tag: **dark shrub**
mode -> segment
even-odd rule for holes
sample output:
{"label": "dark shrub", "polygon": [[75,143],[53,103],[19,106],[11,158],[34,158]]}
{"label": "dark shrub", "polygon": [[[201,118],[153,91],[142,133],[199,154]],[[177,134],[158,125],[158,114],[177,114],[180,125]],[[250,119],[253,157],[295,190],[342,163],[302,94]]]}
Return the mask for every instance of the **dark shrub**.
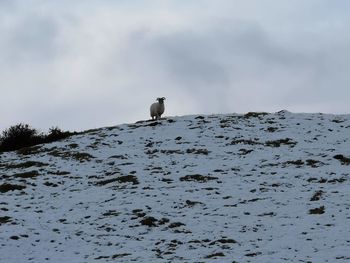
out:
{"label": "dark shrub", "polygon": [[48,143],[63,139],[77,133],[72,133],[67,131],[63,131],[57,127],[51,127],[48,134],[39,133],[36,129],[32,128],[27,124],[20,123],[14,126],[12,126],[3,132],[0,138],[0,152],[18,150],[25,147],[28,147],[43,143]]}
{"label": "dark shrub", "polygon": [[56,127],[51,127],[48,134],[46,137],[46,142],[51,142],[63,139],[68,137],[73,134],[72,133],[67,131],[62,131],[60,128]]}
{"label": "dark shrub", "polygon": [[20,148],[25,147],[31,146],[37,144],[41,142],[43,137],[36,129],[32,128],[27,124],[23,124],[21,123],[14,126],[12,126],[4,131],[3,131],[2,135],[0,139],[0,150],[3,151],[8,151],[20,149]]}

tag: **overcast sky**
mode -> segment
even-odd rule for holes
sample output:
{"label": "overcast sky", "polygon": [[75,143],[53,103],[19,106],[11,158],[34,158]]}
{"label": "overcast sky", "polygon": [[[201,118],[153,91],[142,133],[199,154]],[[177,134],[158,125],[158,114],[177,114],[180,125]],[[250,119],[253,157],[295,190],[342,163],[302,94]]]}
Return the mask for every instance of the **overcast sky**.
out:
{"label": "overcast sky", "polygon": [[58,126],[63,129],[81,130],[132,122],[149,118],[149,105],[158,97],[166,97],[166,116],[257,111],[274,112],[283,109],[296,112],[350,113],[350,15],[350,0],[196,0],[97,0],[62,0],[58,1],[36,0],[0,0],[0,104],[1,116],[0,131],[19,122],[27,123],[44,131],[53,126]]}

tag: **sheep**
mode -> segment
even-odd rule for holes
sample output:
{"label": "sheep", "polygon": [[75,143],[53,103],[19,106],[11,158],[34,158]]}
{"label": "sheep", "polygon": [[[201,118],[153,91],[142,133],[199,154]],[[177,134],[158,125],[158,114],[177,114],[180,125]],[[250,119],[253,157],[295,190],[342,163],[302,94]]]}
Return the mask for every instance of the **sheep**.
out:
{"label": "sheep", "polygon": [[165,97],[155,99],[159,102],[153,103],[150,107],[150,115],[152,119],[153,121],[155,116],[156,121],[158,119],[159,119],[164,112],[164,103]]}

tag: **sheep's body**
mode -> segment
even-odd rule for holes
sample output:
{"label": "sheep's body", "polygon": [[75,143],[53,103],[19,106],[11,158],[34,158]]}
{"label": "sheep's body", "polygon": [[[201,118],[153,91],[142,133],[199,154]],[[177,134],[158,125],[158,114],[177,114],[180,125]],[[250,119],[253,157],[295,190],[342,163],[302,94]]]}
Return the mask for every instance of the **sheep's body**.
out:
{"label": "sheep's body", "polygon": [[161,98],[157,98],[158,102],[152,104],[150,108],[150,115],[152,119],[152,120],[157,119],[155,120],[159,119],[164,112],[165,108],[164,106],[164,102],[165,98],[163,97]]}

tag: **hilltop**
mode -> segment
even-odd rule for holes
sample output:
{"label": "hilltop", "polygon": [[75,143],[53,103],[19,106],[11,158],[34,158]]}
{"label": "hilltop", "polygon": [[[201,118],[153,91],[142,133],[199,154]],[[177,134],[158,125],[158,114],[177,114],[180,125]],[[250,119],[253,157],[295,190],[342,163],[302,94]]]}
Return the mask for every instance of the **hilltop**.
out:
{"label": "hilltop", "polygon": [[350,191],[350,115],[298,114],[282,111],[277,113],[259,113],[170,117],[155,121],[144,121],[87,131],[60,141],[0,154],[0,262],[245,262],[350,262]]}

